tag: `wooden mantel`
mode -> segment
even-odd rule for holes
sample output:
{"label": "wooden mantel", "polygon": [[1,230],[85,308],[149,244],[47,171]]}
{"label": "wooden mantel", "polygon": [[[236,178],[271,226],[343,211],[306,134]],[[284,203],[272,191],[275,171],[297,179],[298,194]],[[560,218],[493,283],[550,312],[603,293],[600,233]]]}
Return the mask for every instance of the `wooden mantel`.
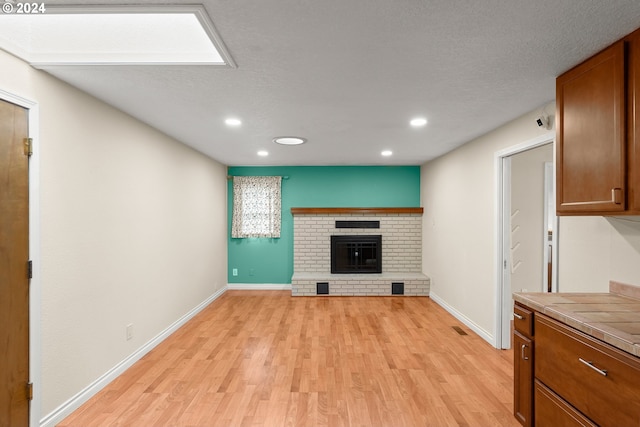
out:
{"label": "wooden mantel", "polygon": [[300,215],[309,214],[313,215],[324,214],[329,215],[352,214],[365,214],[369,215],[382,214],[423,214],[423,207],[389,207],[367,208],[351,208],[347,207],[327,208],[299,207],[292,207],[290,212],[294,215]]}

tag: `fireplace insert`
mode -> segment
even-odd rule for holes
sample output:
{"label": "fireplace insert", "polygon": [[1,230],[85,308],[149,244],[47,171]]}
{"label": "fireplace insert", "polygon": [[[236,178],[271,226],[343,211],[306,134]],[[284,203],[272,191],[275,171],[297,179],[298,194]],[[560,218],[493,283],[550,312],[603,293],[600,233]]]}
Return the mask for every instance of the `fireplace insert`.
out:
{"label": "fireplace insert", "polygon": [[349,274],[378,273],[382,273],[382,252],[381,235],[333,235],[331,238],[331,274]]}

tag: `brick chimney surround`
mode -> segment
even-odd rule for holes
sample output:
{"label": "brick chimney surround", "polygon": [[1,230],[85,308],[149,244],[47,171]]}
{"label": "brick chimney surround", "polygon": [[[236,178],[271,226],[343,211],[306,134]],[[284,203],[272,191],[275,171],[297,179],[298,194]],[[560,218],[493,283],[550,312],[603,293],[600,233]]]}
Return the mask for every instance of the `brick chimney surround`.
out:
{"label": "brick chimney surround", "polygon": [[[393,295],[418,296],[429,296],[430,279],[422,273],[422,222],[423,208],[401,208],[291,208],[294,221],[294,269],[292,279],[292,296],[326,296],[327,289],[329,296],[382,296]],[[331,235],[382,235],[382,273],[356,274],[331,274]],[[336,228],[336,221],[379,221],[380,228]]]}

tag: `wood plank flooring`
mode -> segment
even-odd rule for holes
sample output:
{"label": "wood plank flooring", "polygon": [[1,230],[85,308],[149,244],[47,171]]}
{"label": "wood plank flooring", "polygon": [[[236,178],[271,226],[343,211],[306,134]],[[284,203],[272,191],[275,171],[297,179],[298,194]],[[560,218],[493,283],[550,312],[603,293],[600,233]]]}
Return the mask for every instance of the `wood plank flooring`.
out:
{"label": "wood plank flooring", "polygon": [[[228,291],[222,296],[62,422],[58,427],[124,426],[225,426],[332,426],[403,426],[519,426],[512,414],[513,396],[513,351],[496,350],[427,297],[291,297],[289,291]],[[469,335],[460,335],[453,326],[459,327]]]}

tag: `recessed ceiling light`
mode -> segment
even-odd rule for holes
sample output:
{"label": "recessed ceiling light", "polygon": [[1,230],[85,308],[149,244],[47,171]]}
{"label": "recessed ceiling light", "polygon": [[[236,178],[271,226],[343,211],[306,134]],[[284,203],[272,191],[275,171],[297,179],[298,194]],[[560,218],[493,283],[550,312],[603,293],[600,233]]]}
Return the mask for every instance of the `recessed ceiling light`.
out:
{"label": "recessed ceiling light", "polygon": [[239,126],[242,124],[241,120],[236,118],[229,118],[225,120],[225,123],[229,126],[235,126],[233,127]]}
{"label": "recessed ceiling light", "polygon": [[427,120],[425,118],[419,117],[417,118],[415,118],[410,121],[410,125],[413,127],[421,127],[426,125],[427,124]]}
{"label": "recessed ceiling light", "polygon": [[381,152],[381,155],[384,156],[391,156],[393,154],[391,150],[385,150]]}
{"label": "recessed ceiling light", "polygon": [[268,156],[269,153],[268,152],[264,150],[261,150],[257,152],[258,155],[262,157],[264,157]]}
{"label": "recessed ceiling light", "polygon": [[273,139],[273,142],[283,145],[299,145],[305,143],[307,140],[304,138],[298,137],[285,136],[281,137],[277,137]]}

